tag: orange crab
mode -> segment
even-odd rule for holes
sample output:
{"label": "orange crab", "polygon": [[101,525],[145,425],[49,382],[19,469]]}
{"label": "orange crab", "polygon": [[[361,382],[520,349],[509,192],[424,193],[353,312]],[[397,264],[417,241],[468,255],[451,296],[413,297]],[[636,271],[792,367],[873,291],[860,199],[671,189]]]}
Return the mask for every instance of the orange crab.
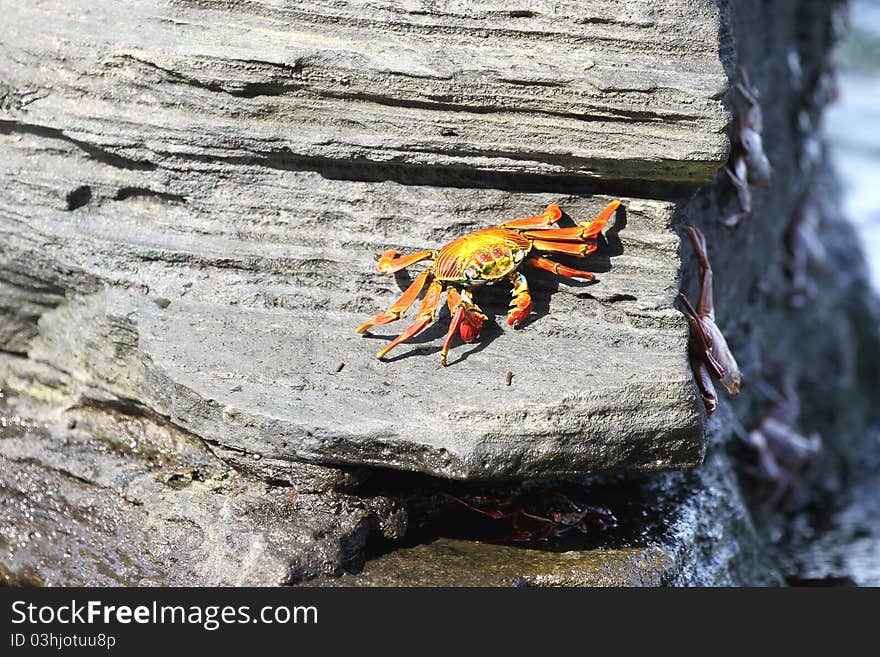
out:
{"label": "orange crab", "polygon": [[523,265],[548,271],[562,276],[587,280],[595,279],[592,273],[571,268],[534,252],[555,253],[584,257],[598,249],[597,238],[621,203],[616,200],[608,204],[593,221],[562,228],[552,226],[564,215],[557,204],[549,204],[542,215],[514,220],[468,234],[436,250],[427,250],[401,257],[395,250],[388,250],[380,256],[377,267],[379,272],[392,273],[431,258],[434,262],[415,279],[399,299],[384,312],[357,327],[357,333],[365,333],[373,326],[386,324],[400,319],[415,301],[423,289],[428,286],[415,322],[377,353],[377,358],[381,359],[396,346],[418,334],[432,322],[440,304],[443,291],[447,291],[447,302],[452,318],[441,352],[441,364],[446,366],[448,352],[457,331],[466,343],[477,339],[486,316],[473,301],[472,294],[477,287],[507,278],[513,285],[508,324],[516,328],[531,314],[532,303],[526,278],[518,269]]}

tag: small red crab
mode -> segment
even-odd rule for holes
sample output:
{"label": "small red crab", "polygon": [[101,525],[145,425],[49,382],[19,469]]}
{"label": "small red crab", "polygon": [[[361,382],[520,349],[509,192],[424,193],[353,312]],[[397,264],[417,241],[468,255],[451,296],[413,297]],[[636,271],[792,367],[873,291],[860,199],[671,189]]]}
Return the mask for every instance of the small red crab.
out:
{"label": "small red crab", "polygon": [[441,364],[445,366],[448,352],[457,331],[465,342],[475,342],[487,317],[474,302],[472,295],[477,287],[507,278],[513,285],[508,322],[513,327],[519,326],[531,313],[532,303],[526,278],[518,269],[523,265],[548,271],[562,276],[590,280],[594,279],[594,273],[571,268],[534,252],[557,253],[584,257],[598,249],[597,237],[621,203],[616,200],[608,204],[593,221],[563,228],[551,227],[564,215],[558,205],[550,203],[542,215],[514,220],[468,234],[436,250],[427,250],[401,257],[394,249],[384,252],[379,259],[377,269],[383,273],[392,273],[431,258],[434,262],[414,280],[401,297],[384,312],[357,327],[357,333],[364,333],[374,326],[393,322],[401,318],[418,297],[424,287],[428,286],[415,322],[376,354],[379,360],[399,344],[414,337],[432,322],[440,304],[443,291],[447,291],[447,302],[451,315],[451,321],[441,353]]}
{"label": "small red crab", "polygon": [[800,401],[790,381],[778,372],[776,388],[763,385],[759,387],[772,402],[772,406],[754,430],[741,436],[745,443],[757,452],[757,465],[745,469],[749,474],[773,485],[773,491],[767,502],[770,506],[779,506],[795,491],[799,476],[810,461],[821,451],[822,441],[818,433],[813,432],[807,437],[794,428],[800,416]]}
{"label": "small red crab", "polygon": [[504,543],[513,542],[548,541],[563,537],[574,531],[583,534],[589,534],[591,528],[604,529],[617,526],[617,520],[611,511],[604,507],[580,504],[561,492],[550,492],[543,495],[506,500],[487,496],[472,496],[469,502],[447,493],[443,495],[470,510],[494,520],[505,520],[509,522],[512,534],[492,539],[492,542]]}
{"label": "small red crab", "polygon": [[739,126],[734,142],[732,161],[732,167],[724,167],[736,190],[741,210],[725,218],[722,223],[731,228],[738,226],[752,212],[752,198],[750,185],[769,186],[771,171],[771,166],[763,148],[762,135],[763,123],[762,112],[757,100],[755,89],[751,86],[746,70],[741,65],[740,70],[741,81],[736,83],[736,89],[745,100],[748,106],[741,114]]}
{"label": "small red crab", "polygon": [[692,226],[683,228],[690,238],[696,253],[700,270],[701,292],[696,311],[683,293],[679,293],[679,298],[687,310],[686,315],[691,328],[689,348],[692,366],[708,415],[713,413],[717,405],[717,397],[712,380],[714,376],[733,396],[738,394],[741,382],[741,374],[737,363],[722,333],[715,322],[712,269],[708,260],[705,237],[700,230]]}
{"label": "small red crab", "polygon": [[790,281],[787,296],[788,304],[794,308],[801,308],[817,296],[817,281],[823,272],[827,258],[825,248],[818,234],[819,214],[811,193],[807,192],[795,213],[786,235],[787,260],[786,267]]}

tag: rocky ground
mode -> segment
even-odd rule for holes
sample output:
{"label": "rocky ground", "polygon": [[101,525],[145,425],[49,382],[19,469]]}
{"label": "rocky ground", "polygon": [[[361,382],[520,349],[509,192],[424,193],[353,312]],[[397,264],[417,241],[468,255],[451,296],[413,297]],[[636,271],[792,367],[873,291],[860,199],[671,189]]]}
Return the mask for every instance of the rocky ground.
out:
{"label": "rocky ground", "polygon": [[[855,233],[840,210],[838,183],[827,162],[819,121],[832,96],[830,48],[843,29],[837,4],[680,1],[561,5],[556,12],[454,7],[417,13],[388,1],[365,13],[354,3],[330,0],[284,9],[262,4],[76,3],[53,6],[0,5],[10,20],[0,122],[0,227],[0,579],[11,584],[295,584],[686,585],[877,582],[877,506],[870,482],[878,462],[880,313]],[[412,252],[558,201],[573,220],[588,219],[614,195],[624,201],[600,250],[589,262],[600,280],[590,286],[534,276],[536,315],[522,331],[506,330],[506,290],[488,290],[479,297],[490,317],[479,344],[455,347],[444,370],[437,354],[447,316],[385,364],[372,357],[392,332],[368,340],[352,328],[390,303],[409,279],[375,273],[375,256],[389,246]],[[674,301],[679,288],[697,298],[696,258],[679,231],[687,223],[704,229],[714,270],[718,320],[744,373],[744,389],[707,419],[689,366],[686,321]],[[823,444],[781,509],[767,505],[776,484],[754,478],[755,454],[742,440],[773,406],[767,390],[781,370],[802,401],[796,430],[821,435]],[[744,109],[735,90],[741,63],[759,91],[772,184],[753,189],[753,215],[733,232],[719,223],[739,203],[723,170]],[[547,541],[501,542],[516,528],[466,508],[461,500],[503,500],[515,509],[562,492],[582,507],[597,507],[584,528]],[[793,306],[787,234],[807,206],[828,261],[807,304]]]}

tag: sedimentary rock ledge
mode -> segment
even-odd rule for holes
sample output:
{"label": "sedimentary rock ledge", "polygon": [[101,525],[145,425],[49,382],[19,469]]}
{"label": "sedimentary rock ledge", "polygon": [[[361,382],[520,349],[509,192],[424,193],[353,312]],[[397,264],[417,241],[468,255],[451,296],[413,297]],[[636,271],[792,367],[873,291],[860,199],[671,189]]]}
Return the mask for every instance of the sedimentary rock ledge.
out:
{"label": "sedimentary rock ledge", "polygon": [[[703,457],[702,418],[686,357],[686,324],[672,305],[678,285],[678,238],[671,229],[677,205],[640,196],[637,182],[674,189],[707,181],[727,156],[726,113],[719,99],[727,85],[717,44],[719,11],[711,2],[568,5],[525,12],[481,9],[413,12],[394,2],[369,7],[337,1],[278,7],[269,3],[6,4],[8,57],[3,80],[38,93],[0,118],[4,162],[0,166],[0,306],[5,309],[0,348],[38,360],[70,376],[73,396],[115,397],[140,406],[219,446],[258,456],[333,464],[381,465],[458,478],[523,478],[611,471],[646,471],[693,466]],[[375,257],[385,249],[422,250],[507,219],[539,213],[549,201],[561,203],[571,221],[588,221],[610,198],[564,192],[572,179],[614,184],[632,191],[587,267],[597,271],[598,283],[585,285],[534,274],[535,314],[523,331],[506,331],[507,289],[482,290],[478,298],[492,318],[477,345],[455,347],[449,369],[440,369],[437,354],[448,317],[442,312],[437,325],[380,364],[373,355],[405,322],[361,339],[352,328],[394,301],[409,278],[376,274]],[[26,381],[13,358],[6,378]]]}
{"label": "sedimentary rock ledge", "polygon": [[486,173],[573,174],[610,179],[705,182],[727,157],[726,114],[719,100],[728,85],[718,57],[719,10],[710,1],[640,2],[553,3],[523,11],[468,6],[415,10],[399,2],[359,3],[320,1],[291,3],[159,2],[116,3],[68,2],[61,4],[3,3],[9,64],[3,72],[11,83],[51,88],[51,94],[33,106],[27,122],[55,131],[138,170],[202,162],[262,161],[267,167],[310,168],[340,164],[363,172],[381,164],[476,170]]}

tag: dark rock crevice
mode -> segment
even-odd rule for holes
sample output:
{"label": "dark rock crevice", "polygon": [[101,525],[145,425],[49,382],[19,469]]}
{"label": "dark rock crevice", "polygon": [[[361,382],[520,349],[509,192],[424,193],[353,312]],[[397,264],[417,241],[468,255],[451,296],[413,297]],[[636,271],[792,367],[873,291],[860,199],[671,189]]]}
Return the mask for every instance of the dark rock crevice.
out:
{"label": "dark rock crevice", "polygon": [[90,158],[113,167],[128,170],[150,171],[155,169],[156,165],[152,162],[124,157],[113,151],[82,138],[75,138],[65,133],[63,129],[52,127],[15,121],[1,120],[0,125],[0,134],[28,134],[43,138],[47,138],[61,140],[74,145],[86,154]]}

